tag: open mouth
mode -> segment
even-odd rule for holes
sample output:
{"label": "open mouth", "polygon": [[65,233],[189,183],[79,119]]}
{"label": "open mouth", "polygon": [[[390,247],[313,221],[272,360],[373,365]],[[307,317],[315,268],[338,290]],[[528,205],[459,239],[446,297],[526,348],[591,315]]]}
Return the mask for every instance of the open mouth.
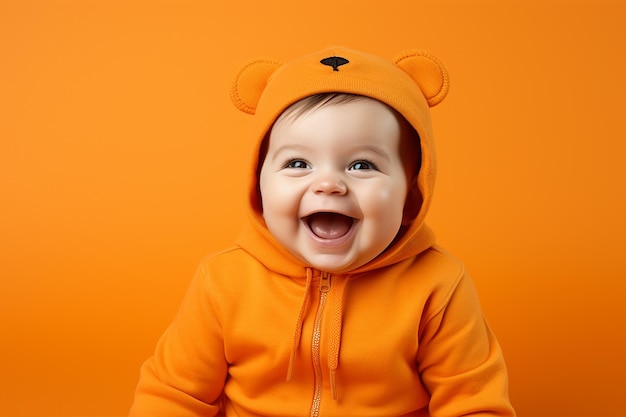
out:
{"label": "open mouth", "polygon": [[337,239],[346,235],[350,230],[355,220],[354,218],[338,213],[328,212],[319,212],[309,215],[303,219],[314,235],[322,239]]}

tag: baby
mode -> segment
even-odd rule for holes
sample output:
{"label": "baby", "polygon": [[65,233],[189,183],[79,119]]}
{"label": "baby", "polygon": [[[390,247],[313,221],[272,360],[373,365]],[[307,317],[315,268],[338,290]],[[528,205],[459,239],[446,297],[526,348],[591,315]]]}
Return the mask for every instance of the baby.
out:
{"label": "baby", "polygon": [[424,223],[434,185],[435,161],[429,108],[444,100],[448,89],[448,74],[437,58],[420,51],[407,51],[392,61],[337,46],[285,63],[264,59],[252,61],[238,72],[230,95],[238,109],[254,115],[253,143],[247,191],[247,222],[234,246],[203,259],[177,316],[159,342],[154,355],[143,365],[130,416],[515,416],[507,391],[507,374],[500,347],[483,316],[474,287],[462,264],[435,244],[434,235]]}

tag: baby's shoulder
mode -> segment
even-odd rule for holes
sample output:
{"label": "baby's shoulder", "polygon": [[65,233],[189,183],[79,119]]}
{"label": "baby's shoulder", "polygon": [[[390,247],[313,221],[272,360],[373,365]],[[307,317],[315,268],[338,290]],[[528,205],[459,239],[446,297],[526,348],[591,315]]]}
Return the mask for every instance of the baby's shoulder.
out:
{"label": "baby's shoulder", "polygon": [[219,274],[229,274],[235,272],[250,272],[251,269],[259,269],[259,262],[247,252],[239,246],[232,246],[224,249],[206,254],[202,259],[200,263],[200,269],[206,273]]}
{"label": "baby's shoulder", "polygon": [[436,282],[452,282],[457,281],[460,277],[464,276],[466,272],[464,263],[444,249],[440,246],[434,245],[419,255],[413,258],[411,267],[419,271],[421,276],[427,276]]}

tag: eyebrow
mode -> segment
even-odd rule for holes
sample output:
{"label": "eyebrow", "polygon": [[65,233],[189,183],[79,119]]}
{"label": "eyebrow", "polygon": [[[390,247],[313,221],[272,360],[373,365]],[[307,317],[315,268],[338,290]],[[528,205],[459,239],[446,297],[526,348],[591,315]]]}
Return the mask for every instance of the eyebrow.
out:
{"label": "eyebrow", "polygon": [[271,157],[272,162],[273,161],[279,156],[283,153],[288,152],[303,152],[309,150],[309,147],[304,145],[296,144],[287,144],[289,145],[284,145],[280,147],[274,151]]}
{"label": "eyebrow", "polygon": [[[350,150],[350,151],[354,153],[366,152],[370,152],[375,154],[382,158],[386,161],[390,161],[391,159],[390,155],[380,147],[372,145],[359,145]],[[309,146],[298,144],[288,144],[280,147],[273,152],[271,159],[273,161],[283,153],[288,152],[304,152],[310,150]]]}
{"label": "eyebrow", "polygon": [[363,152],[361,151],[371,152],[383,158],[388,161],[391,159],[389,154],[381,148],[377,146],[371,145],[362,145],[364,146],[359,146],[355,147],[355,152]]}

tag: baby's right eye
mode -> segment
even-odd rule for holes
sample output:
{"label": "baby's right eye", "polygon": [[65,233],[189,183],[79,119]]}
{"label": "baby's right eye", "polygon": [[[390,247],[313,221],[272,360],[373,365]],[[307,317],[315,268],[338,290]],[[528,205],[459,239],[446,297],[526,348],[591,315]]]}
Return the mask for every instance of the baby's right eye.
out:
{"label": "baby's right eye", "polygon": [[303,169],[310,168],[310,167],[305,161],[297,159],[293,159],[288,162],[285,166],[287,168]]}

